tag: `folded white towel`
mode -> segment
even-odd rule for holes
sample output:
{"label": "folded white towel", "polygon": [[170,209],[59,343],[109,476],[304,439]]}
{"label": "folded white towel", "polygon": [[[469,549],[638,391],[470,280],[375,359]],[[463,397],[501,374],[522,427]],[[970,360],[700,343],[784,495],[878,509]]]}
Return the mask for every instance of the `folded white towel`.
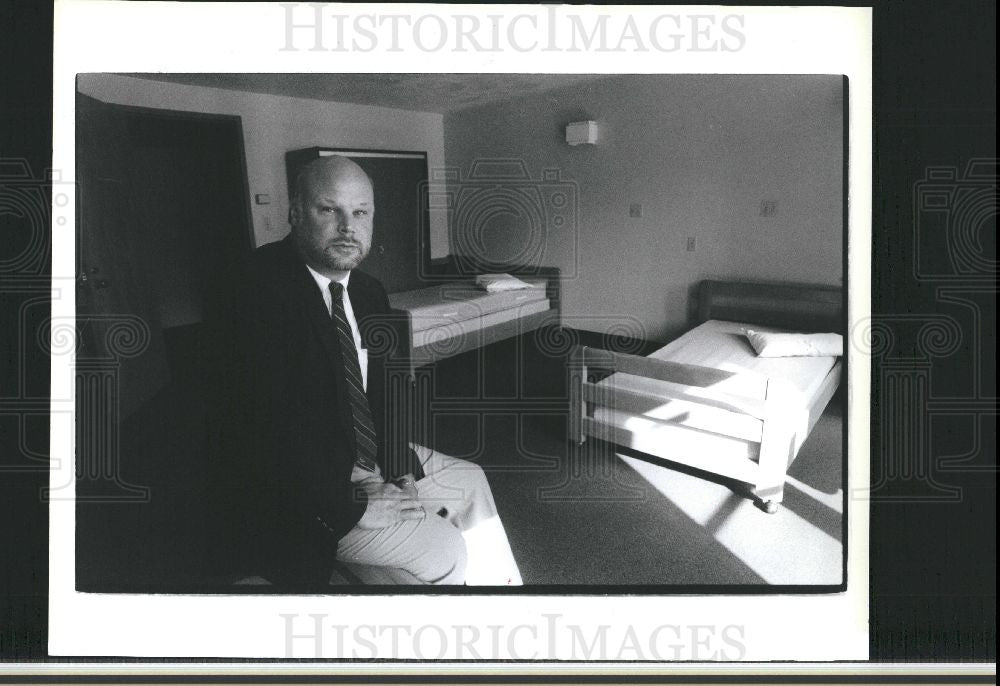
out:
{"label": "folded white towel", "polygon": [[498,292],[523,289],[532,287],[531,285],[515,277],[508,274],[483,274],[476,277],[475,282],[478,287],[488,292]]}

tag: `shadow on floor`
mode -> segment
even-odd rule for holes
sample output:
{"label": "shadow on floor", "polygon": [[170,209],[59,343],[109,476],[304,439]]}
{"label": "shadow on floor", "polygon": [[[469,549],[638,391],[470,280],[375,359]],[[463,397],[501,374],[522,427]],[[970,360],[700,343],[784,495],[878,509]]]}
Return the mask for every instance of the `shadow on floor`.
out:
{"label": "shadow on floor", "polygon": [[[439,363],[433,371],[433,399],[418,430],[423,442],[443,452],[470,459],[485,468],[525,584],[574,586],[599,592],[602,585],[674,588],[776,584],[837,584],[841,580],[843,515],[835,507],[842,488],[842,413],[835,397],[789,473],[802,487],[788,486],[783,511],[772,517],[755,508],[740,484],[616,451],[611,446],[592,440],[579,449],[565,440],[566,405],[563,366],[522,341],[492,346]],[[120,453],[123,479],[149,488],[149,497],[140,502],[80,502],[78,506],[78,586],[80,590],[114,592],[216,591],[219,570],[209,527],[213,502],[206,486],[207,415],[193,390],[177,384],[164,392],[122,426]],[[81,494],[88,495],[88,483],[81,482]]]}

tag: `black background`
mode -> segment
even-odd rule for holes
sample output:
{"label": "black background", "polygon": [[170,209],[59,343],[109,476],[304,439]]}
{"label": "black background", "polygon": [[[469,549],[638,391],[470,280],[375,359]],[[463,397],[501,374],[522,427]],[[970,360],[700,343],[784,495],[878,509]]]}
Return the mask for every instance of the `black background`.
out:
{"label": "black background", "polygon": [[[874,3],[874,134],[873,312],[875,316],[930,313],[940,310],[935,283],[919,282],[913,275],[914,185],[931,165],[964,169],[971,158],[996,158],[995,3],[991,0],[938,1],[899,0]],[[871,658],[884,662],[996,661],[996,568],[995,564],[996,464],[994,417],[981,435],[994,442],[980,445],[973,461],[994,470],[948,476],[950,484],[961,488],[961,499],[952,503],[895,502],[882,497],[905,494],[906,484],[887,482],[871,505]],[[3,471],[21,454],[17,432],[7,422],[0,427],[0,661],[46,660],[47,512],[39,495],[48,478],[44,471]],[[0,159],[24,158],[37,178],[51,165],[51,88],[52,8],[44,2],[4,2],[0,11],[0,95],[3,105]],[[48,357],[35,340],[44,317],[30,317],[27,335],[21,336],[16,323],[26,299],[46,294],[47,261],[29,278],[0,271],[0,322],[0,409],[11,409],[20,374],[40,394],[48,387]],[[976,345],[969,345],[940,363],[936,370],[953,379],[959,395],[971,369],[982,373],[995,363],[995,296]],[[892,402],[877,365],[873,373],[872,476],[878,479],[887,470],[879,455],[884,437],[905,437],[921,428],[883,410]],[[0,262],[20,253],[28,237],[24,223],[0,204]],[[934,436],[933,453],[952,454],[968,450],[968,432],[956,430]],[[34,452],[47,454],[47,427],[43,417],[27,424],[24,437]],[[946,270],[948,255],[943,251],[929,257],[928,265]],[[976,343],[974,331],[966,330],[966,342]],[[995,217],[989,245],[995,251]]]}

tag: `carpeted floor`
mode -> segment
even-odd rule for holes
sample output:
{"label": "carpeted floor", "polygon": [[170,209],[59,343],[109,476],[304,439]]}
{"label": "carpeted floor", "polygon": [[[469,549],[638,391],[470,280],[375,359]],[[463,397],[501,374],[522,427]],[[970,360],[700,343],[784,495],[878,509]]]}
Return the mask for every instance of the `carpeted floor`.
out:
{"label": "carpeted floor", "polygon": [[[784,506],[772,516],[756,508],[740,486],[620,453],[596,440],[571,449],[566,439],[565,365],[560,353],[543,354],[530,335],[446,360],[423,370],[422,418],[416,438],[440,451],[477,462],[486,470],[525,583],[534,585],[686,587],[747,584],[834,585],[842,581],[842,393],[837,394],[792,465]],[[77,504],[77,578],[80,591],[206,591],[217,582],[208,564],[213,547],[206,529],[211,495],[205,487],[207,425],[194,373],[185,384],[180,382],[157,397],[125,423],[114,459],[122,465],[115,482],[78,480],[78,494],[98,496]],[[146,497],[120,498],[127,484],[148,487]]]}
{"label": "carpeted floor", "polygon": [[656,460],[616,452],[613,446],[590,440],[582,448],[570,447],[566,440],[561,369],[529,346],[497,345],[477,357],[474,353],[440,363],[434,373],[433,416],[426,440],[440,451],[474,460],[486,469],[516,558],[526,584],[679,586],[765,584],[800,585],[840,585],[843,567],[843,392],[836,394],[791,467],[783,506],[771,516],[756,507],[743,486]]}

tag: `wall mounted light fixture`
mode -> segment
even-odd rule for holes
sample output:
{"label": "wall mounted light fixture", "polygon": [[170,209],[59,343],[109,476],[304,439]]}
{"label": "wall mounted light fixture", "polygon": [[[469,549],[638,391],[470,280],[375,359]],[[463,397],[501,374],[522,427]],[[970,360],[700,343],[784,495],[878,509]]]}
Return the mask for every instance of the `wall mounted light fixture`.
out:
{"label": "wall mounted light fixture", "polygon": [[566,141],[569,145],[596,144],[598,137],[598,129],[597,122],[593,121],[570,122],[566,127]]}

